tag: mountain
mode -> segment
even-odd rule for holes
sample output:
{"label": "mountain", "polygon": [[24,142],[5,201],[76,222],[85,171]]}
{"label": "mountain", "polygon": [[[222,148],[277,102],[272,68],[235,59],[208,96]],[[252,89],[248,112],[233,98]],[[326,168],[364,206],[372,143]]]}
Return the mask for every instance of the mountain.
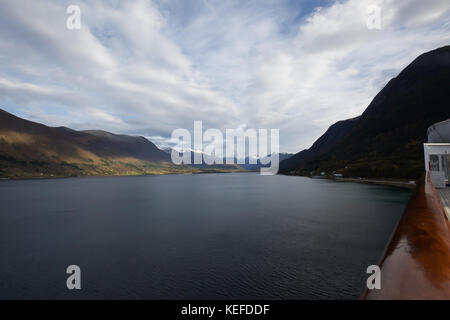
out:
{"label": "mountain", "polygon": [[298,167],[299,164],[305,163],[314,159],[320,155],[324,154],[332,149],[336,145],[345,138],[347,138],[354,126],[356,124],[360,117],[356,117],[351,119],[339,121],[328,128],[328,130],[308,149],[306,149],[296,154],[281,162],[280,169],[282,172],[294,170]]}
{"label": "mountain", "polygon": [[419,56],[396,77],[390,80],[387,84],[375,97],[361,116],[335,123],[309,149],[301,151],[290,158],[281,162],[279,172],[292,174],[307,175],[323,171],[328,172],[338,171],[347,176],[370,177],[401,178],[415,179],[422,175],[424,168],[422,144],[426,141],[427,128],[434,123],[450,118],[450,90],[448,89],[450,81],[450,46],[445,46]]}
{"label": "mountain", "polygon": [[184,166],[175,168],[170,161],[170,155],[159,149],[151,142],[143,137],[120,135],[98,130],[78,131],[63,127],[50,127],[20,118],[0,109],[0,177],[66,176],[83,175],[118,175],[172,172],[174,170],[185,170]]}

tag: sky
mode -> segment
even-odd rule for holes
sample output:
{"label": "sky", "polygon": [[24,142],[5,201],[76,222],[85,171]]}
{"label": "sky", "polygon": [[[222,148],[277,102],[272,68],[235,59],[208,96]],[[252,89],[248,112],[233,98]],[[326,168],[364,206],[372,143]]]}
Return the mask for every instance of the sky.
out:
{"label": "sky", "polygon": [[[145,136],[161,147],[172,146],[171,133],[178,128],[192,129],[195,120],[202,120],[204,128],[231,129],[236,128],[279,129],[280,151],[294,153],[309,147],[331,125],[337,121],[360,115],[385,84],[420,54],[450,43],[450,0],[349,0],[345,1],[299,0],[236,1],[232,0],[154,0],[106,1],[0,0],[0,108],[24,118],[51,126],[66,126],[77,130],[100,129],[116,133]],[[80,29],[67,29],[66,22],[70,15],[66,11],[69,4],[80,7]],[[369,23],[379,17],[379,29]],[[379,8],[379,15],[374,15],[373,7]]]}

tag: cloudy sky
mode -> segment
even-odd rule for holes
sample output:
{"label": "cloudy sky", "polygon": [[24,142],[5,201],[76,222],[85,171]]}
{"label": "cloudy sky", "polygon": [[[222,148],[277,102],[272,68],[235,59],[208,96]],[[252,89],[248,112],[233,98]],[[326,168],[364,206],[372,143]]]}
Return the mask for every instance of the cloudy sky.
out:
{"label": "cloudy sky", "polygon": [[[167,144],[172,131],[177,128],[192,129],[194,120],[202,120],[205,128],[280,128],[280,151],[295,152],[308,147],[334,122],[359,115],[388,80],[396,75],[419,54],[450,43],[450,0],[353,0],[344,1],[310,0],[237,1],[227,0],[168,0],[106,1],[0,0],[0,107],[19,116],[53,126],[66,126],[76,129],[102,129],[118,133],[144,135],[162,147]],[[67,8],[71,3],[81,8],[81,30],[70,30],[66,28]],[[367,21],[373,13],[373,6],[380,7],[381,29],[368,29]]]}

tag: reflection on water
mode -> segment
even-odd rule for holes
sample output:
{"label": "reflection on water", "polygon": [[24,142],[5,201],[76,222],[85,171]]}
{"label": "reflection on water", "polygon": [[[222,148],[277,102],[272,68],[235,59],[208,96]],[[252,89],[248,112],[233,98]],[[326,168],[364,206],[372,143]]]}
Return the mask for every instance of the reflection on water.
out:
{"label": "reflection on water", "polygon": [[[377,263],[410,195],[409,191],[386,187],[283,176],[262,176],[258,174],[241,173],[233,174],[175,175],[138,177],[86,178],[0,182],[0,199],[2,206],[0,217],[0,298],[98,298],[191,299],[286,299],[357,298],[364,288],[367,266]],[[80,265],[82,272],[82,291],[66,290],[66,267],[72,264]]]}

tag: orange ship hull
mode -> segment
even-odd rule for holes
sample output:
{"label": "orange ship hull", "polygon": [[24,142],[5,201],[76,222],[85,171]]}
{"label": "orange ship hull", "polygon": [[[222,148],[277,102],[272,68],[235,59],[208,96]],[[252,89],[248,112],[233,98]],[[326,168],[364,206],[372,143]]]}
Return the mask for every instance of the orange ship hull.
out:
{"label": "orange ship hull", "polygon": [[379,265],[381,270],[381,289],[366,290],[362,295],[362,299],[450,299],[450,224],[446,217],[440,198],[428,175],[419,184],[407,206],[390,242],[387,247]]}

